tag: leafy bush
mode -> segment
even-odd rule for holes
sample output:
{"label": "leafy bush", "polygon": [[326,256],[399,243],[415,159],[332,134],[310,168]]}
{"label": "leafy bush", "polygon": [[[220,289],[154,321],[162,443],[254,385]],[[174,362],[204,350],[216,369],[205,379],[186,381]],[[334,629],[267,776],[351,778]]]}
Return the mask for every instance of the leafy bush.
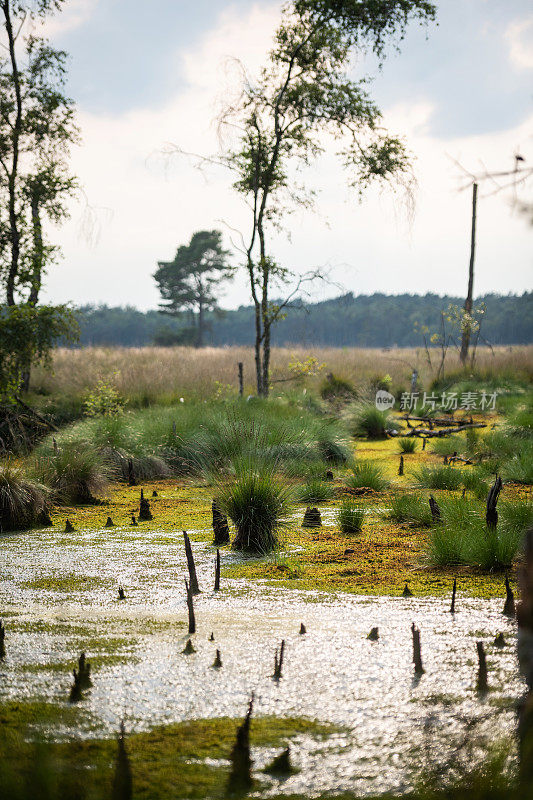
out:
{"label": "leafy bush", "polygon": [[109,381],[100,380],[93,391],[88,394],[84,403],[84,411],[87,416],[92,417],[103,415],[108,416],[114,415],[122,412],[124,405],[124,401],[120,396],[115,387]]}
{"label": "leafy bush", "polygon": [[106,490],[111,474],[104,462],[100,453],[88,444],[67,441],[53,449],[46,455],[37,455],[29,463],[29,472],[41,482],[50,488],[54,499],[63,503],[82,504],[94,503]]}
{"label": "leafy bush", "polygon": [[354,436],[363,437],[373,440],[383,439],[387,437],[387,430],[389,418],[389,412],[377,409],[375,405],[369,403],[353,406],[351,407],[348,419],[351,432]]}
{"label": "leafy bush", "polygon": [[365,514],[364,509],[354,504],[354,503],[347,499],[342,504],[337,511],[336,518],[337,523],[342,533],[347,534],[360,532],[362,529]]}
{"label": "leafy bush", "polygon": [[398,439],[398,443],[400,448],[400,452],[406,454],[415,452],[417,445],[417,440],[413,437],[403,437]]}
{"label": "leafy bush", "polygon": [[217,500],[221,509],[235,523],[236,535],[232,545],[234,549],[260,554],[267,553],[276,548],[278,542],[277,531],[285,524],[291,507],[292,495],[290,488],[276,476],[275,469],[261,464],[257,467],[251,461],[240,465],[234,480],[218,487]]}
{"label": "leafy bush", "polygon": [[400,494],[393,497],[391,503],[391,509],[388,513],[389,518],[396,522],[402,523],[406,523],[413,526],[428,527],[432,525],[433,521],[429,503],[427,498],[421,498],[406,494]]}
{"label": "leafy bush", "polygon": [[45,521],[48,516],[48,493],[45,487],[25,477],[21,468],[15,465],[11,460],[7,459],[0,464],[0,532],[25,529],[29,528]]}
{"label": "leafy bush", "polygon": [[335,492],[334,487],[331,482],[327,482],[316,478],[311,478],[303,485],[298,488],[296,492],[296,496],[301,502],[310,503],[317,503],[330,500],[334,497]]}
{"label": "leafy bush", "polygon": [[363,460],[355,463],[352,469],[352,473],[345,481],[347,487],[354,489],[366,487],[379,491],[384,490],[390,486],[390,482],[384,475],[382,468],[378,465],[368,460]]}

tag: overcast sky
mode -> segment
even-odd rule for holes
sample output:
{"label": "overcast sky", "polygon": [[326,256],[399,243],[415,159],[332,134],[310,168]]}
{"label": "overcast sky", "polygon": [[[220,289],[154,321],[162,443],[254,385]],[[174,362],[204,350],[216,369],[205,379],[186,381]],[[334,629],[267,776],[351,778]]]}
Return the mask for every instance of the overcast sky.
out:
{"label": "overcast sky", "polygon": [[[241,199],[232,191],[230,176],[215,171],[203,176],[184,158],[164,159],[161,153],[167,143],[210,154],[216,151],[217,139],[213,121],[221,101],[234,79],[227,60],[237,56],[253,71],[263,62],[280,15],[280,2],[264,0],[67,0],[65,11],[46,24],[53,43],[71,53],[69,92],[78,104],[83,143],[73,151],[72,164],[87,197],[72,208],[72,219],[52,236],[63,246],[64,258],[47,276],[47,300],[156,308],[159,297],[152,276],[158,260],[171,260],[178,245],[186,242],[195,230],[221,227],[231,248],[229,228],[247,231],[247,213]],[[332,152],[321,158],[305,176],[320,191],[315,212],[297,212],[288,222],[290,237],[281,233],[272,241],[276,259],[296,271],[327,265],[342,290],[358,293],[465,293],[469,250],[471,197],[469,191],[460,192],[455,158],[471,170],[511,168],[518,151],[533,164],[533,8],[530,0],[441,0],[438,4],[438,24],[425,29],[411,28],[399,54],[391,54],[380,73],[371,59],[354,66],[354,77],[368,73],[375,77],[370,91],[381,107],[388,130],[404,135],[414,155],[418,187],[413,217],[392,193],[370,191],[361,204],[346,186],[345,177]],[[532,288],[533,228],[513,212],[507,194],[480,198],[475,292],[521,292]],[[227,290],[221,304],[229,308],[250,302],[245,280],[240,276]],[[315,287],[315,299],[340,293],[337,285]]]}

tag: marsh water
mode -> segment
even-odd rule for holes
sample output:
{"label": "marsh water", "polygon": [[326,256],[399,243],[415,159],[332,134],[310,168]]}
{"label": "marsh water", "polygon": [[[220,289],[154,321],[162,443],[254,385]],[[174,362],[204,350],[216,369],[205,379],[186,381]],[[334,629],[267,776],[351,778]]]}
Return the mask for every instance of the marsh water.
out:
{"label": "marsh water", "polygon": [[[255,714],[313,718],[340,726],[333,735],[323,740],[303,735],[293,741],[292,758],[301,771],[280,784],[264,778],[263,792],[316,794],[347,789],[365,793],[408,788],[428,757],[444,760],[474,720],[475,737],[509,737],[515,726],[514,704],[524,688],[517,671],[515,625],[501,614],[503,600],[473,600],[457,594],[456,613],[451,615],[449,598],[376,597],[296,591],[260,583],[223,579],[220,593],[213,592],[215,549],[204,541],[202,532],[190,532],[202,593],[195,598],[197,633],[192,637],[196,653],[182,654],[188,635],[185,591],[186,563],[181,530],[172,536],[155,529],[115,528],[66,534],[47,529],[1,537],[0,615],[6,623],[6,657],[0,664],[0,699],[42,700],[65,706],[72,680],[70,672],[82,648],[94,663],[93,686],[80,705],[76,725],[58,724],[43,732],[58,739],[113,735],[124,718],[127,731],[138,731],[169,722],[215,716],[243,717],[252,691],[255,697]],[[482,696],[476,692],[476,640],[486,643],[490,691]],[[411,623],[420,627],[425,673],[416,681],[413,674]],[[273,681],[274,653],[283,638],[286,644],[282,679]],[[258,768],[274,753],[265,748],[253,753]],[[379,641],[371,642],[365,637],[373,626],[379,627]],[[506,645],[499,649],[492,644],[497,633],[504,632]],[[222,551],[223,566],[243,556]],[[216,648],[221,651],[222,669],[212,669]],[[117,586],[125,587],[126,599],[118,600]],[[298,634],[303,621],[307,633]]]}

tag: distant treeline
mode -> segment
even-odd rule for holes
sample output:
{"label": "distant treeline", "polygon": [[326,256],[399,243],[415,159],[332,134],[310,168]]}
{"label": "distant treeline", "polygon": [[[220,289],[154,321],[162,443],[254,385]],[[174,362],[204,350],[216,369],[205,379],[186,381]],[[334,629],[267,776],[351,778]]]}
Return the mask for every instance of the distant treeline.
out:
{"label": "distant treeline", "polygon": [[[462,305],[462,298],[427,294],[423,296],[410,294],[396,295],[375,294],[355,296],[350,293],[337,298],[313,304],[302,304],[289,310],[286,318],[275,326],[273,340],[274,345],[387,347],[391,346],[417,346],[421,344],[420,334],[415,331],[415,324],[426,325],[432,333],[438,329],[441,310],[446,310],[450,303]],[[84,306],[78,310],[81,332],[80,345],[107,345],[140,346],[158,343],[186,342],[191,320],[186,316],[175,318],[153,311],[142,312],[131,307]],[[482,336],[492,344],[528,344],[533,342],[533,293],[525,293],[520,296],[491,294],[477,298],[476,304],[485,303],[486,311],[481,330]],[[208,314],[209,329],[206,338],[206,344],[217,346],[226,345],[251,345],[253,341],[253,309],[242,306],[236,310]]]}

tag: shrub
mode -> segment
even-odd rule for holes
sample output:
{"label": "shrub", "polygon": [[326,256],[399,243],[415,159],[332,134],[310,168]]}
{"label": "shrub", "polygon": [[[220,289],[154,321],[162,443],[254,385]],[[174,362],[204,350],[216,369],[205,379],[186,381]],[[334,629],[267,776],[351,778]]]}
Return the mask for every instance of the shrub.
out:
{"label": "shrub", "polygon": [[347,534],[361,532],[365,514],[364,509],[354,504],[349,500],[345,500],[339,508],[336,515],[336,520],[341,532]]}
{"label": "shrub", "polygon": [[311,478],[303,485],[298,488],[296,492],[296,496],[301,502],[310,503],[317,503],[330,500],[334,497],[335,491],[334,487],[331,482],[327,482],[316,478]]}
{"label": "shrub", "polygon": [[378,465],[368,460],[357,461],[352,469],[352,473],[345,481],[348,488],[356,489],[365,487],[380,491],[384,490],[390,486],[390,482],[384,475],[382,468]]}
{"label": "shrub", "polygon": [[353,407],[349,416],[349,424],[351,432],[355,436],[364,437],[374,440],[383,439],[387,437],[387,429],[389,417],[389,412],[377,409],[375,405],[369,403],[358,405]]}
{"label": "shrub", "polygon": [[0,531],[6,531],[26,529],[44,522],[48,515],[47,491],[45,487],[25,477],[21,468],[15,465],[11,460],[7,459],[0,466]]}
{"label": "shrub", "polygon": [[416,497],[412,495],[400,494],[393,497],[391,503],[391,510],[388,514],[389,518],[396,522],[409,524],[414,526],[427,527],[431,526],[433,521],[428,499]]}
{"label": "shrub", "polygon": [[87,416],[92,417],[103,415],[108,416],[118,414],[122,412],[124,405],[124,401],[120,396],[115,387],[110,383],[103,380],[99,380],[94,390],[87,395],[84,404],[84,411]]}
{"label": "shrub", "polygon": [[331,373],[329,373],[323,381],[320,387],[320,394],[323,400],[345,399],[354,397],[356,393],[353,384],[347,380]]}
{"label": "shrub", "polygon": [[29,472],[42,483],[49,487],[55,500],[64,503],[76,503],[85,504],[94,503],[106,490],[110,476],[110,470],[105,464],[100,453],[87,443],[71,442],[65,442],[45,455],[37,455],[29,463]]}
{"label": "shrub", "polygon": [[217,499],[218,503],[223,512],[232,520],[236,529],[236,535],[232,545],[234,549],[260,554],[268,553],[277,547],[277,532],[286,522],[292,499],[290,489],[276,475],[273,469],[260,464],[258,468],[251,461],[247,464],[242,464],[237,471],[235,480],[218,488]]}
{"label": "shrub", "polygon": [[400,452],[406,454],[415,452],[417,445],[417,440],[413,437],[403,437],[398,439],[398,443],[400,448]]}

